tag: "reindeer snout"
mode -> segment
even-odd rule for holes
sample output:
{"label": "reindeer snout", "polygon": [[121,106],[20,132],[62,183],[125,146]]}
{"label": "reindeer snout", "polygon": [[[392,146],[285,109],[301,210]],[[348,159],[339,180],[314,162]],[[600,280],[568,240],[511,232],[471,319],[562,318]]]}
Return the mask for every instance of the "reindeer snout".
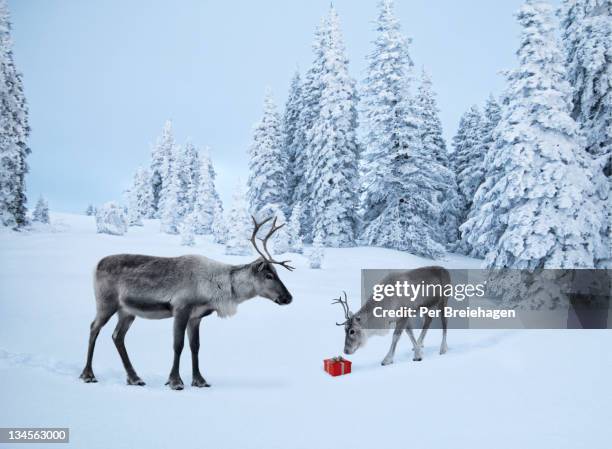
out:
{"label": "reindeer snout", "polygon": [[290,304],[292,301],[292,295],[288,293],[285,295],[281,295],[283,296],[279,297],[278,302],[279,304],[284,305]]}

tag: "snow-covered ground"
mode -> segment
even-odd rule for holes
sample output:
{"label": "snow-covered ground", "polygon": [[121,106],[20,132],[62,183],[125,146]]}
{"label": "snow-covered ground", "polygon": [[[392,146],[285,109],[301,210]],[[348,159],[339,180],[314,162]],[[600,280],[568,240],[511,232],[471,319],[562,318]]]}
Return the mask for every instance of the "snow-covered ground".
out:
{"label": "snow-covered ground", "polygon": [[[355,308],[359,302],[360,268],[410,268],[432,262],[392,250],[370,248],[328,249],[322,270],[309,270],[305,258],[292,254],[297,271],[279,273],[294,296],[294,302],[284,308],[260,297],[242,305],[237,315],[227,320],[208,316],[202,323],[201,368],[212,389],[191,388],[189,347],[183,352],[182,377],[188,387],[179,393],[164,386],[172,360],[171,320],[152,321],[137,319],[125,341],[136,370],[147,383],[145,387],[126,386],[122,365],[111,339],[114,319],[100,332],[93,365],[99,384],[83,384],[78,378],[84,363],[89,324],[94,316],[92,271],[96,261],[107,254],[128,252],[170,256],[191,252],[234,263],[249,259],[223,255],[223,248],[201,237],[193,250],[179,246],[180,237],[158,234],[158,222],[147,222],[145,228],[133,228],[123,237],[95,234],[94,218],[67,214],[53,214],[54,227],[25,233],[3,232],[0,237],[0,427],[70,427],[71,448],[131,448],[390,448],[607,448],[612,440],[610,380],[612,376],[611,331],[449,331],[449,353],[437,355],[440,333],[433,329],[427,337],[424,361],[412,363],[410,346],[405,336],[400,342],[394,366],[379,366],[390,342],[390,335],[373,339],[352,357],[354,373],[333,379],[322,370],[322,359],[341,354],[344,330],[334,324],[343,314],[329,301],[345,289]],[[450,255],[443,265],[456,268],[477,267],[477,260]]]}

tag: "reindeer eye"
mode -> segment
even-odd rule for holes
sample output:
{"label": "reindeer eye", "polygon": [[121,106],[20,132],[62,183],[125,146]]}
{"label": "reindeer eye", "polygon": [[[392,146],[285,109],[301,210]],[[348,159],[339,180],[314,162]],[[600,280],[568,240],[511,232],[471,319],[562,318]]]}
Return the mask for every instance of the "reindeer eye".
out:
{"label": "reindeer eye", "polygon": [[350,329],[349,331],[349,335],[353,335],[355,334],[355,330],[354,329]]}
{"label": "reindeer eye", "polygon": [[272,280],[275,277],[270,273],[266,273],[265,276],[266,279]]}

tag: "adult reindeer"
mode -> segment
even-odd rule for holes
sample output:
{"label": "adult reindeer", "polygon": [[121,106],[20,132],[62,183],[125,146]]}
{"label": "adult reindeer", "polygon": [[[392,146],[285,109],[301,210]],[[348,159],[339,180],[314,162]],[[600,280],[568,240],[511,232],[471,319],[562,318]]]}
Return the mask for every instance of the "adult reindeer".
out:
{"label": "adult reindeer", "polygon": [[292,296],[280,279],[274,265],[280,265],[292,272],[289,261],[278,261],[273,258],[267,248],[268,239],[285,224],[277,226],[275,217],[267,235],[262,239],[263,251],[258,247],[256,240],[258,232],[271,218],[258,223],[253,216],[254,229],[250,240],[260,257],[251,263],[240,265],[229,265],[197,255],[189,255],[171,258],[124,254],[108,256],[100,260],[96,268],[94,284],[97,314],[91,325],[86,365],[80,377],[86,383],[97,382],[92,369],[92,360],[96,340],[100,330],[114,314],[118,313],[118,322],[113,333],[113,339],[127,373],[127,384],[132,385],[145,385],[131,364],[124,343],[125,336],[136,316],[151,319],[174,318],[174,360],[167,384],[175,391],[185,388],[179,373],[180,356],[184,345],[185,331],[187,330],[191,350],[193,375],[192,386],[210,387],[200,372],[198,360],[200,320],[215,311],[219,317],[228,317],[236,313],[239,304],[256,296],[261,296],[283,306],[292,302]]}
{"label": "adult reindeer", "polygon": [[[342,305],[345,316],[345,321],[336,325],[345,327],[345,340],[344,353],[353,354],[357,349],[365,344],[369,336],[382,333],[375,326],[382,324],[374,316],[374,308],[382,304],[374,301],[372,297],[354,314],[350,311],[346,294],[344,292],[344,300],[340,297],[332,302]],[[443,290],[445,285],[449,285],[451,280],[449,272],[441,267],[432,266],[396,273],[391,273],[379,282],[380,284],[393,285],[406,281],[411,284],[441,285]],[[395,350],[402,331],[406,331],[410,338],[413,345],[414,355],[413,360],[422,361],[422,349],[425,336],[432,321],[431,315],[427,315],[424,319],[423,327],[418,340],[414,338],[410,318],[386,319],[385,325],[396,324],[390,348],[381,365],[387,365],[393,363]],[[420,295],[414,299],[406,296],[395,296],[387,298],[385,305],[386,310],[407,308],[417,311],[422,307],[443,311],[448,299],[439,289],[439,293],[431,296]],[[447,331],[447,318],[440,312],[442,322],[443,334],[440,350],[440,354],[444,354],[448,349],[446,341]]]}

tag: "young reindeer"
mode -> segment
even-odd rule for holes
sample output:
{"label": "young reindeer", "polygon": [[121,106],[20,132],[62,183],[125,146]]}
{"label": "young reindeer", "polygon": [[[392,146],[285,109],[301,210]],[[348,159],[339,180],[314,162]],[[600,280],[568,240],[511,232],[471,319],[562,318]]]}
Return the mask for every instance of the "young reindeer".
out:
{"label": "young reindeer", "polygon": [[[342,305],[345,315],[346,321],[342,323],[335,323],[339,326],[345,326],[345,341],[344,352],[351,355],[359,348],[364,346],[369,336],[383,333],[375,328],[373,311],[375,307],[381,306],[381,303],[374,301],[372,297],[354,314],[350,311],[346,295],[344,292],[344,300],[340,297],[332,302]],[[418,285],[422,283],[445,286],[450,283],[450,276],[447,270],[441,267],[434,266],[390,274],[380,281],[380,284],[394,285],[398,282],[402,283],[406,281],[410,284]],[[387,365],[393,363],[395,350],[402,331],[406,331],[410,338],[413,345],[414,354],[413,361],[422,361],[422,351],[424,338],[432,321],[432,317],[426,316],[424,320],[423,327],[418,340],[414,338],[410,318],[386,318],[386,324],[396,323],[390,348],[381,365]],[[420,295],[413,300],[405,296],[399,296],[388,297],[385,306],[385,310],[400,310],[403,306],[418,311],[420,307],[443,310],[447,303],[447,297],[443,295],[424,296]],[[448,350],[446,341],[447,331],[447,318],[441,313],[443,333],[440,354],[444,354]]]}
{"label": "young reindeer", "polygon": [[200,372],[198,360],[200,320],[215,311],[219,317],[228,317],[236,313],[239,304],[256,296],[267,298],[280,305],[291,304],[292,296],[280,279],[274,265],[280,265],[290,271],[295,269],[287,264],[291,261],[275,261],[268,250],[267,242],[274,233],[285,224],[277,226],[275,217],[267,235],[262,239],[263,253],[259,248],[256,241],[258,231],[271,217],[258,224],[253,216],[254,229],[250,240],[260,257],[251,263],[240,265],[226,264],[197,255],[188,255],[171,258],[124,254],[108,256],[99,261],[95,271],[95,282],[96,316],[91,325],[86,364],[80,377],[86,383],[97,382],[92,369],[92,358],[97,337],[101,329],[114,314],[118,313],[118,322],[112,336],[127,374],[127,384],[132,385],[145,385],[131,364],[124,343],[125,336],[136,316],[151,319],[174,318],[174,362],[166,385],[175,390],[183,389],[184,385],[179,374],[180,357],[184,344],[185,331],[187,330],[192,356],[193,387],[210,387]]}

